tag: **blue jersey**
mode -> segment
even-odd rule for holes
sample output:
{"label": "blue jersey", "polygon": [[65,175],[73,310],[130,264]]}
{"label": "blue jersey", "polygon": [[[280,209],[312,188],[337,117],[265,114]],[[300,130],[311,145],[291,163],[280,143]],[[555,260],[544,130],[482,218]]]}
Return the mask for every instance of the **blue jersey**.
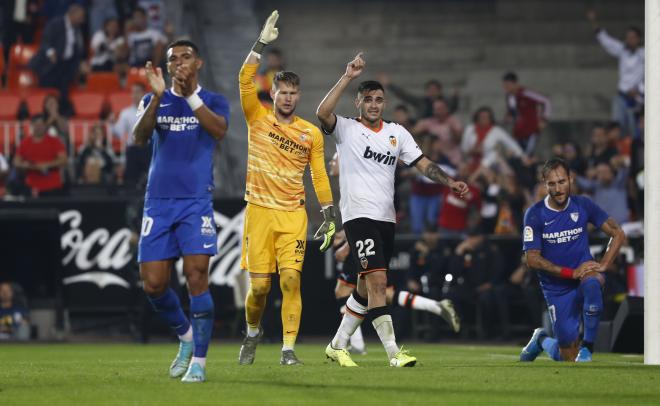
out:
{"label": "blue jersey", "polygon": [[[171,89],[167,89],[160,100],[155,131],[151,139],[153,151],[146,190],[146,198],[191,198],[210,197],[214,187],[212,165],[216,139],[204,130],[185,99],[173,93]],[[199,88],[195,91],[209,109],[229,121],[229,105],[225,97]],[[138,117],[143,113],[153,95],[150,93],[145,95],[138,109]]]}
{"label": "blue jersey", "polygon": [[[581,196],[571,196],[565,209],[560,211],[549,208],[548,197],[529,208],[525,214],[523,236],[523,250],[540,250],[542,257],[557,265],[574,269],[584,262],[593,259],[589,247],[588,231],[587,224],[591,223],[599,229],[608,218],[608,214],[588,198]],[[559,278],[541,271],[539,277],[543,290],[561,292],[578,286],[579,281]]]}

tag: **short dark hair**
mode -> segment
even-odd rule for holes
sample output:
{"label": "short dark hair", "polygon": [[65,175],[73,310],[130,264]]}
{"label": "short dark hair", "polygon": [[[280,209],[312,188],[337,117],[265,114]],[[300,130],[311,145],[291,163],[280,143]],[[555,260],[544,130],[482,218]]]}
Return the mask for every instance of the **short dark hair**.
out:
{"label": "short dark hair", "polygon": [[369,92],[379,90],[383,91],[384,94],[385,90],[381,83],[377,81],[371,80],[367,80],[369,81],[364,81],[359,84],[358,91],[358,95],[363,94],[366,92]]}
{"label": "short dark hair", "polygon": [[36,114],[31,117],[30,120],[33,123],[37,121],[41,120],[45,121],[46,119],[44,114],[43,113],[41,114]]}
{"label": "short dark hair", "polygon": [[432,80],[429,80],[425,83],[424,88],[428,88],[430,86],[436,86],[441,88],[443,87],[441,82],[440,81],[435,79],[430,79]]}
{"label": "short dark hair", "polygon": [[546,179],[547,174],[551,171],[556,169],[560,167],[564,169],[569,176],[570,174],[570,169],[568,165],[565,160],[559,157],[553,157],[545,162],[542,169],[542,173],[543,179]]}
{"label": "short dark hair", "polygon": [[273,87],[278,88],[280,82],[289,84],[291,86],[296,87],[300,87],[300,79],[299,75],[294,72],[290,71],[280,71],[274,74],[273,81]]}
{"label": "short dark hair", "polygon": [[506,72],[503,76],[502,80],[504,81],[508,81],[516,83],[518,82],[518,76],[515,72],[511,71],[510,72]]}
{"label": "short dark hair", "polygon": [[482,112],[486,112],[489,114],[492,124],[495,124],[495,116],[494,112],[492,108],[488,106],[482,106],[477,109],[472,118],[473,123],[477,124],[475,123],[478,121],[478,117]]}
{"label": "short dark hair", "polygon": [[170,49],[174,47],[181,46],[189,47],[194,51],[195,55],[199,57],[200,55],[199,50],[196,44],[193,42],[189,40],[185,39],[180,39],[172,42],[166,47],[166,52],[170,50]]}
{"label": "short dark hair", "polygon": [[614,129],[621,129],[621,126],[619,122],[617,121],[611,121],[607,123],[605,127],[606,131],[608,132]]}
{"label": "short dark hair", "polygon": [[268,48],[265,53],[268,55],[274,55],[280,57],[284,56],[283,55],[282,51],[278,48]]}
{"label": "short dark hair", "polygon": [[642,30],[637,26],[629,26],[627,29],[627,31],[631,31],[635,33],[640,39],[643,38],[642,34]]}
{"label": "short dark hair", "polygon": [[140,6],[134,8],[133,13],[137,12],[143,14],[145,16],[147,16],[147,12],[145,8]]}

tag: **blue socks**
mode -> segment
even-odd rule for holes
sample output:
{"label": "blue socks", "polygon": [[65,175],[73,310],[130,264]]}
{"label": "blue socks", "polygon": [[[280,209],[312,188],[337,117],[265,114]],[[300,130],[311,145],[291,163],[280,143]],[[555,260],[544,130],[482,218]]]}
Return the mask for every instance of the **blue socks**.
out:
{"label": "blue socks", "polygon": [[594,343],[597,336],[599,322],[603,307],[603,302],[601,285],[598,279],[594,278],[586,278],[580,285],[580,289],[584,298],[583,305],[583,311],[584,333],[583,340],[588,343]]}
{"label": "blue socks", "polygon": [[178,296],[170,287],[162,296],[155,298],[147,296],[149,301],[154,309],[167,324],[180,336],[184,335],[188,331],[190,324],[182,309]]}
{"label": "blue socks", "polygon": [[190,296],[190,317],[193,331],[194,349],[193,356],[197,358],[205,358],[211,338],[214,321],[214,303],[209,291],[196,296]]}
{"label": "blue socks", "polygon": [[554,338],[552,338],[545,336],[540,340],[540,344],[544,351],[555,361],[562,361],[560,353],[558,341]]}

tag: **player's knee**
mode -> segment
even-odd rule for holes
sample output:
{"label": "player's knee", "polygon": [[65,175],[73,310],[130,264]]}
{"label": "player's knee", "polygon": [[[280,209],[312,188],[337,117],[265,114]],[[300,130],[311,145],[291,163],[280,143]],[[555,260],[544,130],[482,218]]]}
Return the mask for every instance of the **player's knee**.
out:
{"label": "player's knee", "polygon": [[143,284],[143,289],[147,295],[152,297],[156,296],[160,296],[165,293],[169,286],[169,279],[164,279],[159,275],[155,273],[152,274],[143,272],[141,275]]}
{"label": "player's knee", "polygon": [[250,294],[257,298],[261,298],[265,297],[269,294],[271,285],[270,282],[270,278],[252,278],[250,282]]}
{"label": "player's knee", "polygon": [[186,272],[186,279],[189,287],[193,287],[197,288],[199,287],[205,289],[208,285],[208,273],[206,269],[194,268]]}
{"label": "player's knee", "polygon": [[297,272],[289,272],[280,275],[280,287],[283,292],[295,292],[300,290],[300,274]]}

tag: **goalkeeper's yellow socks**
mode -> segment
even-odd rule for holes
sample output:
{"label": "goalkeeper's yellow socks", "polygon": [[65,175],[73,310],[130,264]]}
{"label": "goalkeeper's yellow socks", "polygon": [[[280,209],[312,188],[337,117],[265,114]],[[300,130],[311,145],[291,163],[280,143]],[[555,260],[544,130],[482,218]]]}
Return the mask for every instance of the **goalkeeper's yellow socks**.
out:
{"label": "goalkeeper's yellow socks", "polygon": [[289,269],[280,270],[280,286],[282,294],[282,303],[281,314],[283,330],[283,345],[282,350],[293,350],[295,345],[299,329],[302,307],[301,293],[300,291],[301,275],[300,271]]}
{"label": "goalkeeper's yellow socks", "polygon": [[254,337],[258,334],[258,330],[265,307],[267,299],[271,286],[271,277],[250,277],[250,285],[246,299],[245,305],[247,330],[248,336]]}

